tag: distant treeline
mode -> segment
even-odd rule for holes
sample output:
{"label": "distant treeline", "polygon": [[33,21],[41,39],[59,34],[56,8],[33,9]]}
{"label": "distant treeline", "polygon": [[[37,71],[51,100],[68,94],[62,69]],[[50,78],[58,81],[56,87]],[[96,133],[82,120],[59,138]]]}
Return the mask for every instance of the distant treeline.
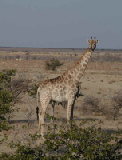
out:
{"label": "distant treeline", "polygon": [[[68,52],[67,55],[63,56],[59,55],[60,56],[55,56],[55,54],[53,55],[47,54],[43,55],[39,54],[41,55],[35,53],[35,55],[32,55],[28,53],[29,54],[22,55],[18,54],[14,55],[0,55],[0,60],[47,60],[45,61],[49,60],[54,59],[52,58],[59,60],[75,61],[77,61],[79,58],[80,57],[76,54],[75,54],[72,56],[68,55],[70,54]],[[107,53],[103,55],[100,55],[99,53],[97,54],[92,56],[91,61],[94,62],[96,61],[101,62],[107,61],[112,62],[122,62],[122,54],[116,54],[112,55],[111,53]]]}
{"label": "distant treeline", "polygon": [[21,47],[23,48],[19,47],[21,48],[17,47],[0,47],[0,51],[4,51],[15,52],[23,51],[21,52],[74,52],[72,51],[78,52],[82,52],[86,50],[85,48],[25,48]]}

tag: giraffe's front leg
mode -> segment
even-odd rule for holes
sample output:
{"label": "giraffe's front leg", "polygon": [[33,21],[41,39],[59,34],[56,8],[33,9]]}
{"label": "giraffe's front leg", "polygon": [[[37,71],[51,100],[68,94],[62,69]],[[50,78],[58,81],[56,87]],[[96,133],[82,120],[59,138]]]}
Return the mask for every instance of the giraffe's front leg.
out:
{"label": "giraffe's front leg", "polygon": [[45,129],[44,124],[45,124],[44,121],[44,117],[48,104],[50,100],[48,97],[44,99],[40,99],[41,101],[41,109],[39,115],[39,130],[41,126],[41,135],[44,136],[44,127]]}
{"label": "giraffe's front leg", "polygon": [[52,102],[52,117],[53,119],[51,119],[51,123],[55,124],[54,123],[54,112],[55,103],[57,102],[53,101]]}
{"label": "giraffe's front leg", "polygon": [[39,130],[41,127],[41,135],[44,136],[44,119],[45,111],[41,111],[39,115]]}
{"label": "giraffe's front leg", "polygon": [[67,124],[70,124],[71,116],[71,110],[74,100],[74,99],[70,100],[69,100],[67,104]]}

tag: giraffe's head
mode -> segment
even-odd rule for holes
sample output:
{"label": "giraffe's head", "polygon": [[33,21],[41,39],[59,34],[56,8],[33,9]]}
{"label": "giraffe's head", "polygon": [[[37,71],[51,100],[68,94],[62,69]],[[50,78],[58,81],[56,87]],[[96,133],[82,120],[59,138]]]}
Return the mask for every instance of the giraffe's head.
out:
{"label": "giraffe's head", "polygon": [[99,40],[95,40],[95,37],[93,40],[91,36],[91,40],[87,40],[87,41],[89,45],[88,49],[89,47],[93,52],[95,50],[97,42],[98,44],[99,42]]}

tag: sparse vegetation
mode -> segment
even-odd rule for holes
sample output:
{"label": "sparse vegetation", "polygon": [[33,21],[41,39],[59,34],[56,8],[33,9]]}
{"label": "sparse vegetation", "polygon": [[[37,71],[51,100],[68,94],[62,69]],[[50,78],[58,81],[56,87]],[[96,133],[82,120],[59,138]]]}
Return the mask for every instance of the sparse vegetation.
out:
{"label": "sparse vegetation", "polygon": [[110,62],[122,62],[122,58],[121,54],[117,54],[111,55],[110,53],[106,53],[105,55],[100,56],[99,54],[92,57],[91,60],[93,62],[97,61],[102,62],[107,62],[105,61]]}
{"label": "sparse vegetation", "polygon": [[101,103],[99,99],[92,96],[86,96],[83,101],[83,112],[88,114],[89,113],[94,112],[96,113],[101,112],[104,116],[105,114],[107,118],[116,120],[120,115],[120,111],[122,108],[122,90],[118,90],[120,91],[116,92],[116,94],[110,98],[110,103],[109,105],[104,103],[104,104]]}
{"label": "sparse vegetation", "polygon": [[[48,52],[42,52],[43,49],[38,50],[38,52],[33,51],[33,49],[27,50],[29,51],[25,50],[21,50],[21,48],[19,51],[19,48],[15,50],[11,50],[11,52],[10,51],[10,48],[8,48],[8,53],[3,55],[4,56],[0,56],[0,60],[45,60],[50,61],[51,59],[66,60],[71,61],[71,57],[68,55],[75,55],[73,56],[72,57],[72,61],[77,61],[79,58],[77,53],[81,53],[81,55],[84,51],[85,50],[81,49],[76,53],[75,49],[71,49],[70,52],[67,52],[64,48],[64,52],[65,52],[67,56],[61,56],[60,59],[57,55],[56,59],[54,55],[49,56],[45,55],[50,53]],[[91,61],[94,62],[98,61],[101,62],[122,62],[122,55],[121,57],[122,51],[120,50],[121,51],[113,50],[102,50],[102,49],[99,51],[94,51],[98,54],[92,56]],[[62,52],[57,52],[58,55],[62,55]],[[19,52],[23,53],[22,56]],[[9,52],[11,53],[12,52],[13,54],[9,54]],[[103,55],[101,54],[99,53],[103,53]],[[55,55],[55,52],[54,53]]]}

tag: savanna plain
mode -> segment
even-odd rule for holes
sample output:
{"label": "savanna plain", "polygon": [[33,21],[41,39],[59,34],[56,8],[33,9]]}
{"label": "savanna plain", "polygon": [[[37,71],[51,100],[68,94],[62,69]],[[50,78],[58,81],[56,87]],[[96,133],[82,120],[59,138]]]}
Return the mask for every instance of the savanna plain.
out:
{"label": "savanna plain", "polygon": [[[14,128],[7,131],[3,131],[0,136],[3,136],[4,134],[8,135],[8,140],[3,143],[0,147],[0,152],[6,152],[10,153],[14,151],[7,147],[8,143],[9,143],[13,140],[16,142],[20,141],[25,145],[29,140],[28,135],[38,132],[38,123],[36,115],[36,110],[37,104],[35,95],[29,95],[34,89],[35,86],[39,86],[43,80],[54,78],[60,75],[66,71],[74,65],[79,59],[83,53],[87,49],[42,49],[20,48],[0,48],[0,72],[4,69],[16,69],[16,75],[12,77],[11,85],[14,92],[15,90],[16,101],[12,106],[14,110],[12,113],[6,116],[11,126],[15,125]],[[113,132],[119,130],[122,132],[122,105],[121,103],[118,109],[116,107],[118,102],[122,101],[122,50],[100,50],[96,49],[92,54],[92,56],[85,71],[83,76],[81,78],[79,87],[81,96],[76,98],[74,110],[74,119],[78,125],[82,120],[93,120],[92,124],[87,124],[83,127],[87,127],[88,125],[92,125],[96,127],[100,127],[106,132]],[[61,119],[54,123],[61,123],[62,120],[66,118],[67,109],[60,104],[55,104],[55,112],[54,116]],[[51,62],[52,59],[58,60],[62,65],[58,66],[53,70],[46,67],[47,62]],[[46,119],[45,132],[48,132],[48,127],[52,123],[47,117]],[[52,108],[50,103],[46,111],[50,115],[52,115]]]}

